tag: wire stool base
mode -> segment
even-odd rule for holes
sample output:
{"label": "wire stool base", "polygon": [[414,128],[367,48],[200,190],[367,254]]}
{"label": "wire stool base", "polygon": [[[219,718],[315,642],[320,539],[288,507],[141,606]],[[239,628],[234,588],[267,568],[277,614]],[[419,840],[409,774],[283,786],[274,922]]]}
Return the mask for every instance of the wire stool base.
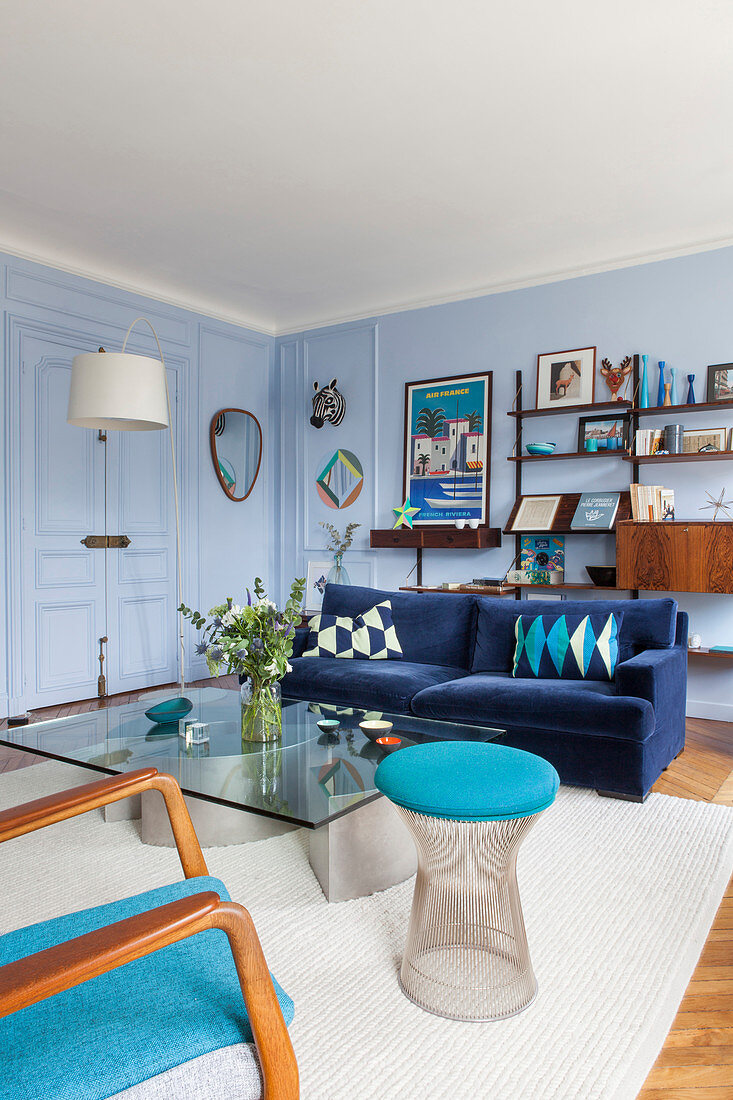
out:
{"label": "wire stool base", "polygon": [[506,821],[466,822],[427,816],[396,806],[413,835],[418,853],[418,871],[400,975],[400,987],[406,996],[424,1010],[453,1020],[483,1022],[505,1019],[526,1009],[537,996],[537,984],[531,963],[516,879],[516,858],[519,846],[539,815]]}

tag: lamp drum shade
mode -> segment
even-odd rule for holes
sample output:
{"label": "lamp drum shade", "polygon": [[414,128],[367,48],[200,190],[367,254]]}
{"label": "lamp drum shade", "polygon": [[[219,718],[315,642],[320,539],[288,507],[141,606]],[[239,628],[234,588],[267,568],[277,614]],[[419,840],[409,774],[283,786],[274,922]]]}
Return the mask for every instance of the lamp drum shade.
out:
{"label": "lamp drum shade", "polygon": [[70,424],[88,428],[130,431],[163,430],[169,427],[169,423],[164,366],[159,359],[127,353],[94,352],[74,356],[67,419]]}

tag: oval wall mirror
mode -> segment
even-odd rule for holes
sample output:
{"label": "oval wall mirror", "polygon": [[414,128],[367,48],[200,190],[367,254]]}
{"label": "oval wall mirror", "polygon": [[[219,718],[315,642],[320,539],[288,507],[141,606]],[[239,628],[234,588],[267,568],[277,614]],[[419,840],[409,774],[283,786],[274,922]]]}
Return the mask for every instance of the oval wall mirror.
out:
{"label": "oval wall mirror", "polygon": [[241,409],[226,408],[218,411],[212,418],[210,429],[210,447],[215,470],[220,484],[227,497],[234,501],[244,501],[250,494],[256,481],[260,467],[262,450],[262,434],[259,422],[253,414]]}

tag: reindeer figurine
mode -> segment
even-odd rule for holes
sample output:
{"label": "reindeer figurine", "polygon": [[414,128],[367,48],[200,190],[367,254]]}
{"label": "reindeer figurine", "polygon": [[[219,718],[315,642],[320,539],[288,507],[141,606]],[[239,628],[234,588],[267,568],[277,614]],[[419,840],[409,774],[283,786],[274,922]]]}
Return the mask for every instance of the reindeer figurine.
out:
{"label": "reindeer figurine", "polygon": [[611,393],[611,401],[619,401],[618,392],[626,380],[632,369],[632,361],[631,356],[626,356],[616,369],[608,358],[603,358],[601,366],[601,372]]}

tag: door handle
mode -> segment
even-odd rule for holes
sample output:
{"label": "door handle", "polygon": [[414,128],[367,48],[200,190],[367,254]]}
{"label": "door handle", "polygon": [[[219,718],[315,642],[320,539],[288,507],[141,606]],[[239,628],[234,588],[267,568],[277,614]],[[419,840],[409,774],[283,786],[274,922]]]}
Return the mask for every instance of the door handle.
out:
{"label": "door handle", "polygon": [[130,538],[125,535],[88,535],[79,541],[89,549],[102,549],[125,548],[131,544]]}

